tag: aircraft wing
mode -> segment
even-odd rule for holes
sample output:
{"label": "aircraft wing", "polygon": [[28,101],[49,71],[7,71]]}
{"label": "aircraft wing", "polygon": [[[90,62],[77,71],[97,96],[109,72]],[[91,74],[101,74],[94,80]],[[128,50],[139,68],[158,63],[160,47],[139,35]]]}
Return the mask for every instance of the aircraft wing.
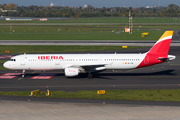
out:
{"label": "aircraft wing", "polygon": [[90,69],[100,67],[105,67],[105,64],[91,64],[87,65],[73,65],[69,67],[81,67],[85,69]]}
{"label": "aircraft wing", "polygon": [[86,64],[72,65],[67,66],[69,67],[76,68],[80,68],[86,70],[84,71],[94,70],[98,70],[96,71],[101,70],[102,70],[106,69],[106,65],[109,65],[113,63],[106,64],[102,64],[98,63],[96,64]]}

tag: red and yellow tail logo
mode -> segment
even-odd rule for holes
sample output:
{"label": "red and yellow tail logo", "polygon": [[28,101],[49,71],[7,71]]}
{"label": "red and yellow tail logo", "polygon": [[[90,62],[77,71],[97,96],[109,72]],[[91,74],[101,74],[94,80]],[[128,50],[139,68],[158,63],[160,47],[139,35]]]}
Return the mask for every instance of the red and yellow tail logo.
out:
{"label": "red and yellow tail logo", "polygon": [[164,60],[165,62],[167,57],[168,59],[168,53],[171,41],[173,35],[173,31],[166,31],[154,45],[145,55],[145,57],[141,63],[137,66],[137,68],[142,67],[148,66],[164,62]]}
{"label": "red and yellow tail logo", "polygon": [[153,53],[167,55],[169,50],[170,45],[173,34],[173,31],[166,31],[155,44],[150,50],[148,53]]}

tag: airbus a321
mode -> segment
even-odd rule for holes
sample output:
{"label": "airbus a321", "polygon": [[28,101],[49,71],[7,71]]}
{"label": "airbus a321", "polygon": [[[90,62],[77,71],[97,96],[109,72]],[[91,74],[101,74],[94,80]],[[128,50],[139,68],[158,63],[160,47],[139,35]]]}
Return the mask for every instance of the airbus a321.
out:
{"label": "airbus a321", "polygon": [[23,73],[22,78],[25,74],[25,70],[32,70],[34,71],[39,70],[61,70],[63,69],[65,73],[65,76],[69,77],[76,76],[80,73],[87,73],[87,78],[91,78],[93,77],[92,73],[101,71],[109,69],[115,70],[118,69],[135,69],[139,68],[153,65],[165,62],[165,61],[174,60],[176,57],[172,55],[168,55],[168,53],[173,33],[173,31],[166,31],[154,45],[148,52],[141,54],[142,53],[136,54],[26,54],[18,55],[13,57],[8,61],[3,64],[4,67],[8,69],[15,70],[20,70],[24,71],[21,73]]}

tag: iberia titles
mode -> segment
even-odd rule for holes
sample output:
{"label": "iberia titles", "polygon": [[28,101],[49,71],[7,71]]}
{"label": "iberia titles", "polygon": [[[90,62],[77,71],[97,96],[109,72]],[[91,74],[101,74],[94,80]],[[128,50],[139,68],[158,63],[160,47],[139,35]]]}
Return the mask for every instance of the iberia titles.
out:
{"label": "iberia titles", "polygon": [[38,59],[45,60],[58,59],[65,59],[61,56],[38,56]]}

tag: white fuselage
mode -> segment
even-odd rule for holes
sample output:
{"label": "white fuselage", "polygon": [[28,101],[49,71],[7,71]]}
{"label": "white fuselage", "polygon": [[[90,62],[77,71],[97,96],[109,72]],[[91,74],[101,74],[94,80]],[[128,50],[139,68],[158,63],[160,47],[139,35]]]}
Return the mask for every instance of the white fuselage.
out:
{"label": "white fuselage", "polygon": [[146,53],[144,54],[28,54],[20,55],[12,57],[13,61],[8,61],[5,63],[4,64],[5,67],[9,69],[20,70],[57,70],[64,69],[70,66],[76,65],[96,65],[103,64],[105,65],[105,69],[131,69],[135,68],[142,62],[146,55]]}

